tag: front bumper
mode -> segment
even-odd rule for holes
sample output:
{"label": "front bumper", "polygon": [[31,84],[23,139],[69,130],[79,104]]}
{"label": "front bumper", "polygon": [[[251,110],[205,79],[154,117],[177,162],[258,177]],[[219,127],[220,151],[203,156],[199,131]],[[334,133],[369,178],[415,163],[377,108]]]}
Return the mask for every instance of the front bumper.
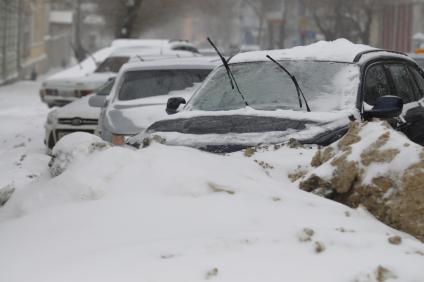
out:
{"label": "front bumper", "polygon": [[84,132],[92,134],[98,135],[98,130],[97,125],[87,125],[77,126],[62,124],[56,122],[53,124],[45,124],[45,137],[44,142],[47,148],[51,150],[60,139],[65,136],[72,133],[79,132]]}

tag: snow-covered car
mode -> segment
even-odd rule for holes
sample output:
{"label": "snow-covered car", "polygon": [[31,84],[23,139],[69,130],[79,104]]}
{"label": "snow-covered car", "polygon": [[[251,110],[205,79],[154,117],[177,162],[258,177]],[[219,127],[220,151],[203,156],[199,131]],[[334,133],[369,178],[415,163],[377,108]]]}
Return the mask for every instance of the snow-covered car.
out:
{"label": "snow-covered car", "polygon": [[98,65],[94,72],[88,72],[83,75],[69,76],[62,74],[58,76],[56,75],[44,81],[40,93],[41,98],[49,107],[56,106],[62,106],[88,95],[92,93],[111,78],[116,76],[123,64],[127,63],[132,58],[139,60],[151,60],[164,57],[192,57],[198,55],[195,53],[184,51],[163,50],[159,49],[131,47],[131,45],[126,47],[114,47],[115,51],[112,51],[110,55]]}
{"label": "snow-covered car", "polygon": [[[230,152],[261,144],[276,144],[295,139],[301,143],[327,145],[342,137],[347,131],[349,123],[353,120],[365,121],[374,118],[386,119],[403,132],[414,142],[424,144],[424,73],[411,58],[404,54],[376,49],[369,46],[354,44],[346,40],[341,39],[331,42],[322,41],[311,45],[284,50],[250,52],[237,55],[229,63],[229,73],[224,65],[217,68],[207,79],[181,112],[153,124],[143,133],[129,140],[130,144],[138,146],[154,135],[167,144],[189,146],[213,152]],[[185,102],[182,98],[172,98],[168,103],[168,111],[172,112]]]}
{"label": "snow-covered car", "polygon": [[195,45],[186,40],[181,40],[159,39],[116,39],[111,44],[112,48],[129,48],[136,47],[134,48],[154,49],[158,49],[163,52],[172,51],[186,51],[194,53],[199,53],[199,51]]}
{"label": "snow-covered car", "polygon": [[168,98],[176,95],[175,91],[187,89],[185,91],[185,98],[189,98],[192,94],[194,90],[193,86],[197,83],[202,82],[207,76],[218,64],[217,58],[197,57],[199,58],[189,58],[169,59],[146,62],[131,63],[124,66],[118,76],[115,84],[109,97],[93,96],[91,103],[92,106],[103,107],[99,122],[101,135],[104,140],[116,144],[122,144],[126,137],[136,135],[145,129],[152,123],[166,116],[165,108]]}
{"label": "snow-covered car", "polygon": [[[84,132],[99,135],[97,131],[100,112],[100,108],[94,108],[89,105],[89,99],[94,95],[89,95],[84,97],[62,107],[55,109],[49,113],[45,125],[45,138],[44,143],[50,151],[63,136],[76,132]],[[111,79],[96,91],[96,95],[108,96],[113,86],[115,79]]]}

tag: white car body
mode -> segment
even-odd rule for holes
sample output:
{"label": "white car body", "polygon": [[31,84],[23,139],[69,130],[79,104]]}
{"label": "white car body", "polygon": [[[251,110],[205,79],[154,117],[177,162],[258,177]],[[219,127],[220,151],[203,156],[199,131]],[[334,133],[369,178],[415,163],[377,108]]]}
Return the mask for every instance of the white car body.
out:
{"label": "white car body", "polygon": [[112,43],[111,47],[102,49],[86,59],[78,65],[54,75],[44,81],[40,90],[40,96],[43,102],[50,107],[55,106],[63,106],[91,93],[92,93],[109,79],[114,78],[119,70],[113,71],[96,71],[97,67],[97,63],[101,63],[108,59],[123,59],[129,61],[132,57],[136,57],[148,60],[149,56],[153,59],[160,57],[188,57],[197,56],[192,50],[196,51],[195,47],[188,43],[182,42],[169,42],[165,40],[141,40],[128,39],[124,40],[116,40]]}
{"label": "white car body", "polygon": [[91,95],[89,95],[73,102],[60,108],[55,109],[49,113],[45,126],[45,144],[48,149],[52,149],[59,139],[66,135],[77,131],[97,134],[98,119],[100,114],[100,109],[91,107],[89,106],[88,101]]}
{"label": "white car body", "polygon": [[116,80],[116,82],[109,96],[100,116],[99,125],[102,138],[111,143],[114,135],[125,136],[131,136],[136,134],[148,127],[152,123],[168,115],[165,112],[167,102],[170,97],[182,97],[188,100],[196,90],[196,85],[185,90],[179,91],[172,91],[165,95],[156,96],[124,101],[119,99],[118,94],[122,86],[124,79],[124,75],[129,72],[140,71],[179,70],[200,70],[211,71],[221,62],[216,58],[208,57],[191,58],[162,60],[148,62],[143,62],[126,64],[121,70]]}

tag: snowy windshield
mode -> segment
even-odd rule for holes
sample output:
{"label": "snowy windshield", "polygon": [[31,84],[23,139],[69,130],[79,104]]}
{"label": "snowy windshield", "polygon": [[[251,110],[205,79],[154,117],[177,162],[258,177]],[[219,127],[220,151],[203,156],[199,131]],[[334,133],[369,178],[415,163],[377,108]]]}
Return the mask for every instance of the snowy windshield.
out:
{"label": "snowy windshield", "polygon": [[95,72],[98,73],[102,73],[109,72],[118,73],[120,69],[123,65],[129,61],[130,57],[109,57],[99,65]]}
{"label": "snowy windshield", "polygon": [[[309,61],[281,61],[280,63],[284,66],[296,77],[312,111],[332,111],[354,106],[359,83],[359,67],[352,64],[344,63]],[[296,88],[289,76],[272,62],[253,62],[234,64],[230,65],[232,71],[242,93],[250,107],[259,110],[274,110],[278,109],[301,110],[306,110],[304,106],[300,109]],[[224,67],[220,67],[208,78],[187,106],[187,110],[201,110],[208,111],[231,110],[239,109],[245,106],[240,94],[231,88],[228,76]]]}
{"label": "snowy windshield", "polygon": [[156,96],[165,95],[172,91],[181,90],[191,87],[196,83],[203,81],[212,70],[207,69],[178,69],[174,70],[158,70],[136,71],[131,71],[124,74],[121,88],[119,92],[119,100],[124,101]]}

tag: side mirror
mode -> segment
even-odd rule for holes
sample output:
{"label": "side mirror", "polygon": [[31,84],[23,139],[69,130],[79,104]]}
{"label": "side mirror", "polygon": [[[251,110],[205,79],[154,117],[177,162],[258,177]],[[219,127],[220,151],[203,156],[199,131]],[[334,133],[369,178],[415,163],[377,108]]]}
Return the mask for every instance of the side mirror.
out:
{"label": "side mirror", "polygon": [[172,97],[168,99],[167,104],[166,110],[167,114],[171,115],[177,113],[179,108],[181,104],[186,104],[186,100],[184,98],[180,97]]}
{"label": "side mirror", "polygon": [[364,112],[364,119],[378,118],[383,119],[388,119],[398,117],[402,113],[403,107],[403,101],[400,97],[394,96],[383,96],[378,98],[372,110]]}
{"label": "side mirror", "polygon": [[89,101],[89,105],[92,107],[102,108],[106,106],[106,100],[107,96],[99,95],[94,95],[90,97]]}

